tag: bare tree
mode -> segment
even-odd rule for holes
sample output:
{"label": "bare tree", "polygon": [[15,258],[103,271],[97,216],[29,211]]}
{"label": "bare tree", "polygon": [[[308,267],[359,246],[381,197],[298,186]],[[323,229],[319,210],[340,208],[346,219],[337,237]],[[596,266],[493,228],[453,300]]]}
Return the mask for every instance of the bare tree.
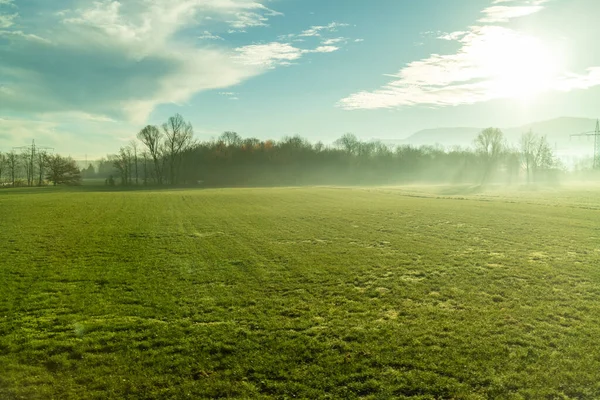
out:
{"label": "bare tree", "polygon": [[349,154],[354,154],[357,152],[360,145],[360,142],[354,134],[348,133],[345,134],[334,142],[334,145],[342,149]]}
{"label": "bare tree", "polygon": [[231,131],[226,131],[220,135],[219,140],[226,144],[228,146],[238,146],[242,143],[242,139],[238,134],[238,133]]}
{"label": "bare tree", "polygon": [[139,185],[138,161],[138,144],[135,140],[131,140],[130,143],[130,147],[132,152],[133,157],[132,159],[134,166],[135,177],[135,181],[136,185]]}
{"label": "bare tree", "polygon": [[19,165],[18,160],[18,155],[13,151],[11,151],[11,152],[7,154],[7,164],[9,176],[12,187],[15,187],[16,183],[16,177]]}
{"label": "bare tree", "polygon": [[484,163],[484,172],[482,182],[484,182],[488,179],[490,174],[497,165],[501,158],[506,148],[504,136],[501,130],[496,128],[487,128],[480,132],[475,141],[475,147],[477,152],[481,157]]}
{"label": "bare tree", "polygon": [[38,173],[38,186],[42,186],[44,182],[44,171],[46,163],[47,153],[44,151],[38,151],[36,155],[36,161]]}
{"label": "bare tree", "polygon": [[0,153],[0,185],[3,181],[3,178],[5,171],[7,161],[6,156],[2,153]]}
{"label": "bare tree", "polygon": [[530,129],[530,131],[522,135],[520,143],[522,160],[526,170],[527,178],[527,182],[531,184],[532,176],[535,178],[535,174],[541,170],[547,170],[556,166],[556,160],[552,150],[545,136],[541,136],[534,134]]}
{"label": "bare tree", "polygon": [[143,162],[143,181],[145,187],[148,183],[148,162],[149,156],[148,152],[144,151],[142,154]]}
{"label": "bare tree", "polygon": [[154,176],[156,183],[161,184],[163,183],[164,160],[163,149],[163,136],[160,130],[156,126],[148,125],[138,133],[137,137],[146,147],[148,152],[154,163]]}
{"label": "bare tree", "polygon": [[181,154],[191,146],[193,139],[193,128],[191,123],[185,121],[183,117],[179,114],[175,114],[174,116],[170,117],[166,123],[162,125],[165,138],[165,147],[166,153],[169,159],[169,165],[170,183],[173,185],[177,183],[179,175],[179,169],[181,161]]}
{"label": "bare tree", "polygon": [[521,154],[527,177],[527,182],[530,183],[531,179],[531,172],[535,163],[534,156],[536,145],[536,136],[531,130],[526,133],[522,134],[520,141],[520,148]]}
{"label": "bare tree", "polygon": [[112,162],[114,167],[120,172],[122,185],[126,186],[132,184],[132,157],[133,159],[131,148],[127,146],[128,147],[121,147],[119,153],[115,155],[110,158]]}
{"label": "bare tree", "polygon": [[22,163],[24,168],[27,181],[27,186],[33,186],[34,176],[34,160],[35,154],[33,150],[29,151],[28,149],[24,149],[21,155]]}

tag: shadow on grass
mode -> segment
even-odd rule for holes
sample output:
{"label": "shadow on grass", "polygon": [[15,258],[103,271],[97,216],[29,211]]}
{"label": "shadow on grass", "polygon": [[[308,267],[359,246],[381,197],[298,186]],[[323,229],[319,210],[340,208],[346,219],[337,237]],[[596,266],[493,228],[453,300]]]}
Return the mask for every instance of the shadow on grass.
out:
{"label": "shadow on grass", "polygon": [[447,187],[442,189],[437,192],[437,194],[442,195],[446,195],[450,196],[455,195],[471,195],[480,194],[485,191],[486,187],[479,185],[456,185],[458,186]]}
{"label": "shadow on grass", "polygon": [[104,192],[108,193],[115,192],[140,192],[185,190],[196,189],[204,189],[209,188],[202,186],[184,185],[170,186],[172,185],[156,186],[109,186],[98,184],[84,184],[79,186],[66,186],[62,185],[56,186],[29,187],[9,188],[0,189],[0,195],[16,195],[37,194],[60,193],[70,192],[77,193],[89,193]]}

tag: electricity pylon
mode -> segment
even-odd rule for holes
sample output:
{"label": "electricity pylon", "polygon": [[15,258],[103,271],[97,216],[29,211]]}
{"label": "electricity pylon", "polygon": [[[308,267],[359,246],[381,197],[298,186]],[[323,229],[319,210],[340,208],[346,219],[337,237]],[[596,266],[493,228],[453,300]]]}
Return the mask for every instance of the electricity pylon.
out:
{"label": "electricity pylon", "polygon": [[582,133],[569,135],[572,137],[594,137],[594,155],[593,168],[600,171],[600,120],[597,120],[596,127],[595,131],[584,132]]}
{"label": "electricity pylon", "polygon": [[[29,146],[14,147],[13,150],[27,150],[28,156],[28,181],[29,185],[33,186],[34,178],[34,162],[36,158],[36,154],[40,154],[38,152],[47,150],[54,151],[54,148],[41,146],[36,146],[35,141],[36,140],[32,140],[32,144]],[[39,177],[38,185],[42,186],[43,172],[43,167],[40,161]]]}

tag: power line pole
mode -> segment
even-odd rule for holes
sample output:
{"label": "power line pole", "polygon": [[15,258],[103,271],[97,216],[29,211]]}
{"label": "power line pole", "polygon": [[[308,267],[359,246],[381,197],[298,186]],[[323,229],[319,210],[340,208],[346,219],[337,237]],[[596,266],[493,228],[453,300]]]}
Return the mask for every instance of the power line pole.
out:
{"label": "power line pole", "polygon": [[[33,186],[34,176],[34,160],[36,159],[36,155],[41,156],[40,150],[41,151],[49,150],[54,152],[54,148],[41,146],[36,146],[34,138],[31,145],[29,146],[14,147],[13,150],[27,150],[29,160],[27,160],[28,164],[28,182],[29,186]],[[43,173],[42,162],[39,162],[39,181],[38,183],[41,187]]]}
{"label": "power line pole", "polygon": [[594,137],[594,152],[593,169],[600,170],[600,120],[597,120],[596,127],[595,131],[584,132],[582,133],[569,135],[572,137]]}

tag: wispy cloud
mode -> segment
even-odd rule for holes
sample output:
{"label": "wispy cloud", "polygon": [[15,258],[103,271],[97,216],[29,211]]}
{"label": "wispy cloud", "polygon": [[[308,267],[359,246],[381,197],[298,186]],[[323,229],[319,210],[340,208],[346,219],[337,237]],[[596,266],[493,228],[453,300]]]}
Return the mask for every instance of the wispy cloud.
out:
{"label": "wispy cloud", "polygon": [[[348,41],[346,37],[327,38],[323,38],[322,34],[326,32],[336,32],[338,28],[346,27],[350,25],[343,23],[333,22],[329,24],[321,26],[314,26],[297,34],[295,33],[279,36],[279,41],[263,44],[255,44],[239,47],[234,50],[238,53],[234,58],[241,64],[253,66],[260,66],[268,69],[272,69],[278,66],[290,66],[306,54],[315,53],[332,53],[340,49],[341,44]],[[320,45],[298,47],[297,43],[302,43],[306,42],[302,38],[310,38],[312,37],[320,39]]]}
{"label": "wispy cloud", "polygon": [[12,27],[14,24],[14,20],[18,17],[18,13],[8,14],[4,14],[0,13],[0,29],[6,29]]}
{"label": "wispy cloud", "polygon": [[21,39],[42,42],[48,44],[52,43],[47,39],[41,37],[34,34],[29,34],[22,32],[24,31],[16,30],[0,30],[0,37],[4,36],[7,37],[17,37]]}
{"label": "wispy cloud", "polygon": [[[544,9],[543,4],[547,3],[550,0],[494,0],[492,3],[493,5],[484,9],[482,12],[485,15],[477,22],[488,23],[499,23],[508,22],[513,19],[530,15],[538,12]],[[503,4],[505,3],[511,3],[508,5],[496,5],[499,4]],[[512,4],[517,3],[517,6]]]}
{"label": "wispy cloud", "polygon": [[218,94],[222,96],[226,97],[230,100],[235,101],[239,100],[238,94],[234,92],[219,92]]}
{"label": "wispy cloud", "polygon": [[335,21],[325,25],[321,25],[313,26],[299,33],[294,33],[283,35],[278,38],[281,40],[285,40],[303,38],[308,38],[312,37],[321,38],[325,34],[333,33],[337,32],[340,28],[344,28],[349,26],[349,24],[336,22]]}
{"label": "wispy cloud", "polygon": [[479,20],[479,22],[488,23],[508,22],[512,19],[525,16],[536,13],[540,11],[545,7],[541,6],[522,6],[518,7],[506,6],[493,6],[483,10],[484,17]]}
{"label": "wispy cloud", "polygon": [[322,41],[322,44],[326,46],[333,45],[340,43],[343,43],[348,41],[348,39],[344,37],[337,37],[339,38],[334,38],[326,39]]}
{"label": "wispy cloud", "polygon": [[323,32],[336,32],[340,28],[350,26],[344,23],[333,22],[329,24],[324,26],[314,26],[309,29],[302,32],[298,36],[304,37],[308,37],[321,36]]}
{"label": "wispy cloud", "polygon": [[240,47],[234,50],[239,53],[236,57],[240,64],[254,66],[259,66],[271,69],[277,66],[283,66],[290,65],[292,61],[298,60],[302,55],[302,50],[293,46],[289,43],[271,42],[273,43],[251,45]]}
{"label": "wispy cloud", "polygon": [[212,34],[212,33],[208,31],[204,31],[199,37],[198,35],[198,39],[205,40],[224,40],[224,38],[220,36]]}
{"label": "wispy cloud", "polygon": [[339,47],[333,46],[319,46],[313,49],[302,49],[294,46],[289,43],[273,42],[265,44],[258,44],[245,46],[235,49],[238,54],[235,58],[240,63],[244,65],[256,66],[260,66],[265,68],[272,69],[278,66],[288,66],[293,64],[293,62],[299,60],[304,54],[313,53],[331,53],[339,50]]}
{"label": "wispy cloud", "polygon": [[494,22],[483,23],[463,31],[437,34],[438,39],[456,41],[460,46],[456,53],[447,55],[433,54],[426,58],[409,63],[396,74],[390,75],[393,80],[377,90],[359,92],[342,99],[338,105],[345,109],[368,109],[391,108],[416,105],[443,106],[478,103],[500,98],[520,98],[551,91],[567,91],[600,85],[600,68],[593,67],[579,74],[566,71],[562,66],[560,55],[551,46],[547,46],[540,38],[506,27],[494,24],[524,15],[522,7],[538,7],[529,13],[541,11],[544,0],[526,2],[515,0],[495,0],[494,4],[506,3],[511,10],[500,12],[484,10],[484,14]]}

